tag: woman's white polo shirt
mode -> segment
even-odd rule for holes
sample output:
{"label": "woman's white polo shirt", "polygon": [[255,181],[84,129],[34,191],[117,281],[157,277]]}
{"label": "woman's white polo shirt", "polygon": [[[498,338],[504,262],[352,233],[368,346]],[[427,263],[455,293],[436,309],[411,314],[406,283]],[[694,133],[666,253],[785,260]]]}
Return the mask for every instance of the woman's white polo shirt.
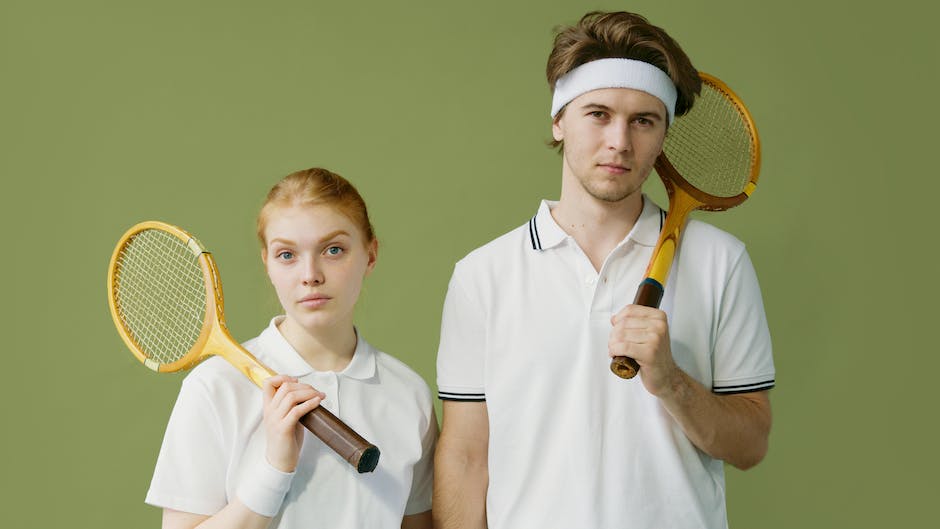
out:
{"label": "woman's white polo shirt", "polygon": [[[276,372],[293,376],[327,394],[322,405],[382,450],[379,463],[373,473],[358,474],[354,468],[307,431],[301,456],[285,500],[271,527],[289,528],[294,527],[400,527],[402,516],[430,510],[433,450],[438,432],[429,389],[423,379],[402,362],[374,348],[359,336],[353,359],[343,372],[316,372],[298,355],[277,330],[278,317],[259,336],[243,344],[262,362]],[[241,482],[265,456],[261,390],[223,359],[214,356],[195,368],[184,380],[169,422],[146,502],[161,507],[193,513],[211,515],[223,508],[235,497]]]}

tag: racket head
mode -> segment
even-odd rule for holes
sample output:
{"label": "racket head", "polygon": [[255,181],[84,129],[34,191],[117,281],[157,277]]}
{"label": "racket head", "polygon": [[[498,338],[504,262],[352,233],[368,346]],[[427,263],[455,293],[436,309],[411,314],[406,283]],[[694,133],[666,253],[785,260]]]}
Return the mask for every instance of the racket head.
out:
{"label": "racket head", "polygon": [[150,369],[160,372],[173,372],[191,368],[205,357],[204,352],[215,318],[219,318],[221,294],[218,290],[218,275],[209,254],[198,240],[181,228],[158,221],[146,221],[131,227],[119,240],[111,257],[108,274],[108,298],[111,315],[119,334],[134,356]]}
{"label": "racket head", "polygon": [[761,145],[757,129],[752,116],[738,95],[717,77],[701,72],[702,90],[693,107],[688,113],[676,119],[667,132],[662,151],[655,166],[671,198],[677,186],[698,203],[695,208],[710,211],[722,211],[740,204],[750,196],[756,187],[760,173]]}

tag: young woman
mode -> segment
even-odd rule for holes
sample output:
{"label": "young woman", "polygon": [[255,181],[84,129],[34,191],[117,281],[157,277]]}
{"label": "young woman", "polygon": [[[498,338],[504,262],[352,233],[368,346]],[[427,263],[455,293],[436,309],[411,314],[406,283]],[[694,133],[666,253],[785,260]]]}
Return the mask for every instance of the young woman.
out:
{"label": "young woman", "polygon": [[[432,457],[438,430],[428,387],[420,377],[401,362],[369,345],[353,326],[353,312],[364,279],[375,266],[378,246],[362,197],[348,181],[324,169],[315,168],[290,174],[272,188],[257,220],[264,264],[284,312],[245,347],[279,375],[266,381],[261,391],[222,358],[213,357],[195,368],[184,380],[169,423],[146,502],[164,508],[163,528],[431,528]],[[299,418],[318,406],[324,406],[382,450],[376,471],[362,475],[298,423]]]}

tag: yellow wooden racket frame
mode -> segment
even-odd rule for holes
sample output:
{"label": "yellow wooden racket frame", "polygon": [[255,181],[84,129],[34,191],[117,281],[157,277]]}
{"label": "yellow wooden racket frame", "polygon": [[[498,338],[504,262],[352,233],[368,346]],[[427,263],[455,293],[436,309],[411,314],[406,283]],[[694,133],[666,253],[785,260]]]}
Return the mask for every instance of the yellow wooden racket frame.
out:
{"label": "yellow wooden racket frame", "polygon": [[669,209],[657,244],[647,270],[647,277],[654,279],[665,286],[687,217],[693,210],[722,211],[738,205],[747,199],[756,188],[760,170],[760,156],[761,144],[753,118],[741,100],[723,81],[709,74],[700,72],[700,77],[705,84],[725,95],[740,114],[746,125],[751,144],[751,171],[742,193],[731,197],[717,197],[704,193],[685,180],[672,165],[663,151],[657,159],[654,165],[666,189],[669,199]]}
{"label": "yellow wooden racket frame", "polygon": [[[680,241],[688,216],[693,210],[722,211],[738,205],[749,197],[756,188],[760,167],[760,141],[753,118],[741,99],[721,80],[709,74],[699,72],[702,83],[726,96],[744,120],[750,140],[751,152],[751,171],[742,193],[731,197],[718,197],[701,192],[678,173],[664,151],[658,156],[654,166],[666,189],[669,199],[669,209],[647,269],[646,276],[639,289],[634,303],[658,308]],[[616,357],[611,361],[610,370],[618,376],[627,379],[635,377],[641,366],[632,358]]]}
{"label": "yellow wooden racket frame", "polygon": [[[110,260],[108,276],[109,308],[121,338],[137,358],[149,368],[158,372],[172,372],[188,369],[211,355],[220,355],[261,388],[264,381],[276,374],[257,360],[254,356],[233,339],[224,321],[224,307],[222,289],[217,267],[212,256],[194,237],[179,227],[157,221],[146,221],[133,226],[120,239]],[[159,230],[183,241],[198,260],[202,269],[206,291],[205,316],[200,334],[192,348],[180,359],[172,363],[162,364],[148,357],[124,326],[116,306],[116,266],[119,255],[130,239],[142,231],[154,229]],[[298,421],[361,473],[374,471],[381,455],[378,447],[369,442],[321,405],[303,417]]]}
{"label": "yellow wooden racket frame", "polygon": [[[108,298],[111,315],[121,338],[137,359],[149,368],[158,372],[174,372],[189,369],[211,355],[223,356],[251,380],[260,387],[265,379],[276,374],[266,367],[232,338],[224,319],[224,301],[221,282],[214,258],[195,237],[179,227],[159,221],[144,221],[130,228],[120,239],[111,257],[108,275]],[[203,273],[206,292],[205,316],[199,337],[189,351],[180,359],[171,363],[163,364],[147,356],[142,348],[127,330],[119,315],[116,303],[117,276],[116,269],[117,260],[123,249],[133,237],[146,230],[158,230],[173,236],[185,243],[199,263]]]}

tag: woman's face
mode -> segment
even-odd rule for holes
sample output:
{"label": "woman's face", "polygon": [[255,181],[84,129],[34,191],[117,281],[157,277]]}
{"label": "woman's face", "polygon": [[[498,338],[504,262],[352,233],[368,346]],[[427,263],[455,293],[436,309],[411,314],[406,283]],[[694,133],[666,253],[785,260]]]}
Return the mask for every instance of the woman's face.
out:
{"label": "woman's face", "polygon": [[262,254],[267,272],[287,317],[285,324],[311,334],[327,331],[344,330],[352,325],[354,308],[361,290],[363,279],[375,267],[377,241],[366,241],[363,232],[345,215],[329,205],[300,206],[295,205],[275,209],[270,215],[264,230],[266,245]]}

